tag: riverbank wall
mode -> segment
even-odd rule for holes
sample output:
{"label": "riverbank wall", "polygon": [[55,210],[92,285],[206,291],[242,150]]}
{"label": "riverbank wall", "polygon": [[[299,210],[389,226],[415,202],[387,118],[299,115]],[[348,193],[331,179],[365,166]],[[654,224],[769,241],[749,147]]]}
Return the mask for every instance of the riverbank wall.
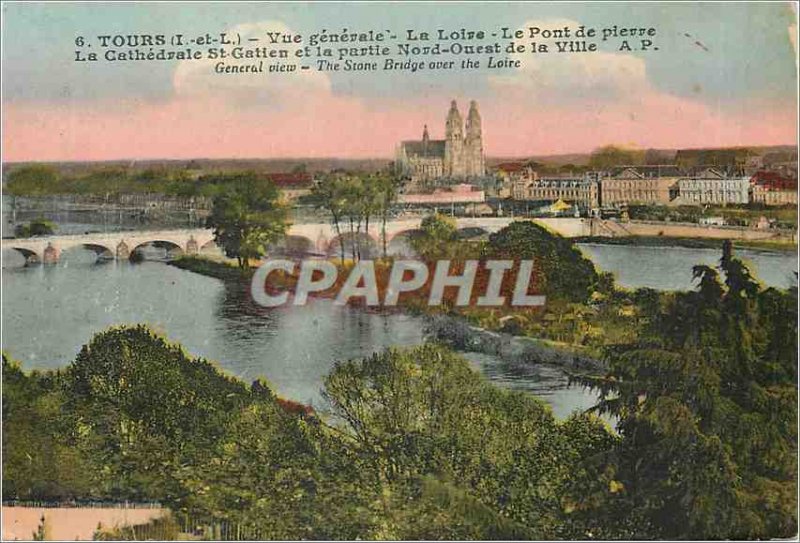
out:
{"label": "riverbank wall", "polygon": [[605,238],[644,237],[724,239],[746,241],[768,241],[782,243],[797,243],[797,233],[793,231],[747,228],[743,227],[707,226],[697,224],[642,221],[632,221],[622,222],[604,219],[586,218],[537,218],[533,221],[542,225],[556,233],[568,238],[582,238],[586,237]]}

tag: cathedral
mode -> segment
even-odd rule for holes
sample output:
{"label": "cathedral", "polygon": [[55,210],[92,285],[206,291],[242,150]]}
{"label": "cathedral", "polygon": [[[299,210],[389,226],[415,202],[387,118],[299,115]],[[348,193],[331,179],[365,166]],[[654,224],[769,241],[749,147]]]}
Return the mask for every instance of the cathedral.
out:
{"label": "cathedral", "polygon": [[453,100],[445,122],[445,140],[431,140],[426,125],[421,140],[403,141],[398,147],[396,164],[400,174],[410,178],[412,183],[418,185],[425,185],[440,179],[463,180],[485,176],[485,160],[483,150],[481,120],[476,101],[471,101],[465,125],[458,109],[457,102]]}

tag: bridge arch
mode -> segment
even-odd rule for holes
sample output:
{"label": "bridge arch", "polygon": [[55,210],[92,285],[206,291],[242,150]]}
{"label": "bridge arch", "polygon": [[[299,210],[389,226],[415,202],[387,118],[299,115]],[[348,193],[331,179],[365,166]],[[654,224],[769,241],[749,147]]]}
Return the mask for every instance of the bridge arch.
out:
{"label": "bridge arch", "polygon": [[410,228],[410,229],[399,231],[395,233],[391,236],[387,236],[387,252],[389,255],[404,256],[416,256],[416,250],[415,252],[411,245],[413,239],[422,235],[423,231],[418,228]]}
{"label": "bridge arch", "polygon": [[155,239],[139,243],[130,250],[130,258],[136,260],[147,259],[145,251],[148,247],[164,250],[164,259],[171,259],[178,255],[183,255],[185,252],[184,247],[179,243],[175,241],[159,239]]}
{"label": "bridge arch", "polygon": [[4,249],[12,252],[12,254],[21,255],[24,259],[24,266],[41,263],[41,256],[37,252],[27,248],[15,246],[10,246]]}
{"label": "bridge arch", "polygon": [[214,239],[212,238],[202,243],[197,242],[199,246],[198,248],[199,252],[209,251],[216,250],[221,250]]}
{"label": "bridge arch", "polygon": [[366,232],[355,233],[347,232],[335,237],[328,243],[326,254],[329,256],[340,256],[341,252],[341,244],[344,243],[345,254],[345,258],[351,258],[355,249],[356,254],[360,254],[361,258],[369,259],[378,257],[381,253],[381,247],[379,241]]}
{"label": "bridge arch", "polygon": [[103,244],[97,243],[81,243],[63,249],[61,250],[59,259],[68,258],[70,254],[77,250],[91,252],[95,254],[95,262],[102,260],[111,260],[115,258],[115,251]]}
{"label": "bridge arch", "polygon": [[299,256],[310,253],[316,252],[316,244],[312,240],[305,236],[301,235],[286,235],[280,240],[270,245],[268,249],[268,254],[291,255]]}

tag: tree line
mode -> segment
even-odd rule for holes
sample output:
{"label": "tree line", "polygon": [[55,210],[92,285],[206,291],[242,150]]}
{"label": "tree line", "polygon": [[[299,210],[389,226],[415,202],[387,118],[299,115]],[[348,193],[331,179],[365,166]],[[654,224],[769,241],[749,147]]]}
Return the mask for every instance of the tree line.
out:
{"label": "tree line", "polygon": [[329,213],[339,242],[340,260],[345,262],[347,245],[349,241],[350,256],[354,261],[369,255],[362,255],[362,234],[368,234],[371,222],[379,219],[381,226],[381,244],[383,257],[387,258],[388,246],[386,232],[386,226],[392,207],[396,201],[401,187],[399,179],[389,172],[385,171],[366,175],[360,175],[344,172],[334,172],[324,177],[315,187],[312,192],[313,201]]}

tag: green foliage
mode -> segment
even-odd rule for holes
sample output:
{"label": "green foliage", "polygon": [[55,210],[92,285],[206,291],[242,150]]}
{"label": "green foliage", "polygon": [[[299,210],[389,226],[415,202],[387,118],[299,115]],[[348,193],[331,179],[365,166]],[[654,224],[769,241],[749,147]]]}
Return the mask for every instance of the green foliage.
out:
{"label": "green foliage", "polygon": [[175,500],[175,487],[172,470],[183,462],[197,461],[220,436],[229,412],[248,401],[248,391],[242,384],[221,374],[206,360],[189,358],[179,346],[171,345],[144,326],[111,329],[98,335],[84,347],[66,373],[67,409],[73,414],[75,427],[89,445],[113,486],[103,489],[112,495],[118,492],[141,499]]}
{"label": "green foliage", "polygon": [[27,225],[23,224],[15,226],[15,237],[22,238],[54,235],[56,227],[53,222],[43,219],[37,219],[29,222]]}
{"label": "green foliage", "polygon": [[390,509],[391,524],[394,528],[394,538],[405,540],[513,540],[517,539],[530,540],[540,538],[539,533],[502,515],[495,509],[486,505],[473,496],[470,492],[449,482],[442,481],[433,476],[426,476],[418,480],[412,480],[403,485],[398,485],[398,490],[392,494]]}
{"label": "green foliage", "polygon": [[767,207],[754,203],[746,204],[702,207],[687,205],[676,206],[656,205],[628,205],[628,212],[630,219],[637,220],[683,222],[697,223],[702,217],[722,217],[728,225],[741,226],[749,226],[754,224],[762,217],[776,221],[778,226],[784,228],[796,228],[797,222],[797,214],[795,206],[771,206]]}
{"label": "green foliage", "polygon": [[[590,432],[597,436],[576,447],[564,434],[569,425],[556,423],[547,405],[527,394],[502,390],[492,386],[470,369],[466,361],[439,346],[425,345],[408,351],[390,350],[363,360],[338,363],[325,382],[325,392],[335,412],[352,435],[358,455],[368,460],[384,483],[405,498],[392,502],[402,504],[389,515],[409,520],[420,515],[445,519],[428,525],[408,526],[401,522],[393,536],[431,538],[488,537],[517,537],[521,532],[532,538],[565,536],[584,537],[589,528],[584,522],[571,522],[570,511],[584,501],[579,488],[603,475],[588,465],[582,468],[582,459],[608,449],[615,438],[600,424],[593,426]],[[485,510],[477,518],[492,518],[488,525],[478,526],[471,513]],[[425,481],[435,476],[434,492],[414,481]],[[576,474],[588,478],[580,483],[572,478]]]}
{"label": "green foliage", "polygon": [[68,420],[61,409],[65,398],[60,390],[61,374],[24,373],[17,362],[11,360],[4,353],[2,358],[3,370],[3,498],[48,499],[71,499],[92,494],[95,480],[92,463],[64,437],[70,432]]}
{"label": "green foliage", "polygon": [[386,258],[387,248],[386,223],[392,206],[397,198],[399,182],[397,178],[387,172],[380,172],[369,174],[358,174],[343,172],[334,172],[324,177],[312,190],[311,200],[329,213],[338,239],[341,260],[345,261],[347,244],[353,260],[361,259],[362,255],[361,234],[368,234],[371,221],[377,217],[381,220],[381,242],[383,254]]}
{"label": "green foliage", "polygon": [[[535,328],[569,337],[598,337],[593,327],[600,326],[607,368],[603,375],[575,377],[603,394],[597,409],[617,418],[617,434],[593,414],[577,414],[559,423],[544,403],[528,394],[493,387],[455,353],[433,343],[405,350],[391,349],[362,360],[338,361],[324,382],[330,412],[322,414],[277,397],[263,378],[247,387],[142,326],[111,329],[96,336],[64,371],[24,373],[16,363],[3,356],[3,490],[5,499],[159,499],[180,518],[191,518],[206,526],[233,525],[257,539],[560,539],[749,538],[791,537],[796,529],[797,411],[797,290],[764,289],[726,243],[719,267],[696,266],[697,289],[690,292],[627,291],[615,289],[611,278],[597,275],[570,243],[530,223],[516,223],[493,236],[486,251],[496,257],[537,259],[550,297],[545,315],[515,313],[515,328],[526,333]],[[425,223],[431,238],[450,240],[454,229],[436,216]],[[147,532],[132,530],[97,536],[144,539]],[[588,303],[570,298],[575,292],[592,293]]]}
{"label": "green foliage", "polygon": [[[65,496],[122,500],[159,499],[179,516],[186,515],[205,525],[233,524],[261,539],[452,538],[492,538],[583,537],[594,528],[581,514],[584,487],[605,485],[601,466],[582,461],[610,448],[615,438],[595,419],[583,415],[559,425],[543,403],[527,395],[495,389],[469,368],[465,361],[440,347],[428,346],[406,351],[390,351],[363,361],[341,362],[325,384],[334,406],[332,425],[310,412],[290,409],[259,379],[249,387],[224,376],[206,361],[191,358],[143,326],[112,329],[97,336],[64,373],[25,375],[16,364],[6,360],[4,381],[7,423],[15,439],[30,438],[26,430],[73,448],[75,458],[87,464],[84,488],[49,467],[50,475],[73,493],[25,493],[19,482],[35,474],[15,472],[6,456],[4,497],[53,499]],[[51,392],[60,394],[49,419],[60,420],[59,427],[25,429],[13,424],[28,413],[19,409]],[[97,538],[139,538],[145,531],[98,532]],[[37,443],[27,453],[47,459],[53,453]],[[39,470],[48,471],[37,458]]]}
{"label": "green foliage", "polygon": [[488,258],[507,259],[533,259],[536,284],[539,290],[551,298],[557,298],[572,302],[585,302],[595,289],[602,285],[607,289],[607,277],[599,284],[599,277],[593,265],[570,240],[549,231],[545,228],[530,221],[518,221],[490,236],[487,251]]}
{"label": "green foliage", "polygon": [[124,194],[159,194],[189,198],[194,197],[212,198],[224,191],[227,186],[243,176],[252,176],[255,184],[264,184],[268,182],[265,176],[253,174],[208,174],[194,180],[186,170],[167,168],[152,168],[140,171],[118,166],[94,168],[87,172],[76,175],[60,172],[54,167],[43,165],[32,165],[15,168],[10,171],[5,189],[10,194],[21,196],[44,196],[69,194],[78,195],[98,195],[106,197]]}
{"label": "green foliage", "polygon": [[410,242],[411,247],[421,256],[427,259],[448,258],[451,253],[458,252],[453,250],[453,246],[458,244],[457,226],[455,219],[439,214],[424,216],[420,226],[421,234],[412,238]]}
{"label": "green foliage", "polygon": [[4,188],[9,194],[16,195],[22,195],[37,196],[51,194],[53,190],[57,190],[58,176],[57,172],[53,167],[42,165],[32,165],[15,169],[8,173],[7,182]]}
{"label": "green foliage", "polygon": [[224,189],[214,197],[212,211],[207,221],[207,226],[214,229],[215,242],[224,250],[227,256],[237,259],[240,268],[248,268],[250,259],[258,259],[265,255],[268,245],[280,239],[285,233],[288,227],[287,210],[278,201],[278,191],[272,183],[260,181],[255,174],[241,174],[225,179]]}
{"label": "green foliage", "polygon": [[724,284],[716,270],[705,265],[694,268],[699,288],[694,292],[668,294],[635,341],[608,348],[609,371],[605,377],[585,380],[606,395],[599,408],[620,418],[618,428],[623,439],[611,454],[626,492],[615,506],[638,519],[638,531],[631,532],[631,537],[694,538],[760,538],[793,536],[796,529],[797,411],[797,290],[762,289],[726,242],[720,263]]}

